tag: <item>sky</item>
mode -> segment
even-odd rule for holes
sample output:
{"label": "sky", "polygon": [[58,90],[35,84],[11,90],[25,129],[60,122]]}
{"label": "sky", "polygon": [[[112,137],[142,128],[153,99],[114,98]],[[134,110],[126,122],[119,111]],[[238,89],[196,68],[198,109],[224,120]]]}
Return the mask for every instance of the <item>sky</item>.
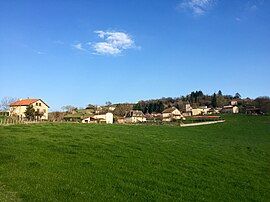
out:
{"label": "sky", "polygon": [[88,103],[101,105],[108,101],[113,103],[128,102],[165,97],[178,97],[196,90],[201,90],[208,95],[220,90],[225,94],[234,94],[238,92],[244,97],[270,96],[270,1],[262,0],[240,0],[236,1],[220,0],[98,0],[51,0],[45,1],[39,0],[0,1],[0,97],[33,98],[41,98],[50,105],[52,111],[58,110],[66,104],[84,108]]}

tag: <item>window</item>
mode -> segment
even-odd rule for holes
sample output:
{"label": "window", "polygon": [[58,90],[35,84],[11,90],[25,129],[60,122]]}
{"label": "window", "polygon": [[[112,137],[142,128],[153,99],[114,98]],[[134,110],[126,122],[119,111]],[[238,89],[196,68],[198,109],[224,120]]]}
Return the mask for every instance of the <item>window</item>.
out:
{"label": "window", "polygon": [[38,103],[36,103],[36,106],[38,106]]}
{"label": "window", "polygon": [[44,109],[43,112],[46,113],[46,109]]}
{"label": "window", "polygon": [[39,103],[39,106],[41,106],[41,103]]}

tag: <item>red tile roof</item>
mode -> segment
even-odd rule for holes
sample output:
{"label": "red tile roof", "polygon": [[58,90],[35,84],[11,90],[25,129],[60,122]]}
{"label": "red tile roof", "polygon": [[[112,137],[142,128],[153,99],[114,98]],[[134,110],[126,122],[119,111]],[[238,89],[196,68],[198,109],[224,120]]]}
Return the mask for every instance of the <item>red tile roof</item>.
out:
{"label": "red tile roof", "polygon": [[[11,106],[27,106],[32,104],[41,99],[21,99],[23,100],[19,100],[14,102],[9,105]],[[41,100],[44,104],[48,106],[48,105]]]}

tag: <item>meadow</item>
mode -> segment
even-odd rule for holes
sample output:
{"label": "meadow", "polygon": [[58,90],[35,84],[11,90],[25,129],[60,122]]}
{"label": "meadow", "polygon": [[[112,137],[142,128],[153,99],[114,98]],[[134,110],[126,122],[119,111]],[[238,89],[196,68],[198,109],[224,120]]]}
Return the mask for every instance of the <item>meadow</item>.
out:
{"label": "meadow", "polygon": [[193,127],[182,128],[178,126],[114,125],[82,124],[65,123],[0,126],[0,201],[78,201],[105,200],[114,201],[141,200],[162,201],[166,200],[199,201],[270,201],[270,116],[255,116],[233,115],[225,117],[225,123]]}

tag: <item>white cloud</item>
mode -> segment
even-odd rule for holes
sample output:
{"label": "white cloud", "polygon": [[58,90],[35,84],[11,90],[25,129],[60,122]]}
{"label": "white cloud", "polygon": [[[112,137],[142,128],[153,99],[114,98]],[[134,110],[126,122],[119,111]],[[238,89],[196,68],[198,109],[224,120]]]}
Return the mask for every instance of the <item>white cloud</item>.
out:
{"label": "white cloud", "polygon": [[40,51],[36,51],[36,53],[41,55],[46,54],[44,52]]}
{"label": "white cloud", "polygon": [[97,33],[100,38],[104,38],[105,34],[105,32],[103,31],[95,31],[96,35]]}
{"label": "white cloud", "polygon": [[193,15],[198,16],[204,15],[204,14],[212,8],[216,1],[217,0],[183,0],[178,4],[177,8],[183,10],[191,11]]}
{"label": "white cloud", "polygon": [[81,43],[78,43],[71,46],[74,46],[72,47],[78,50],[84,51],[87,50],[83,48]]}
{"label": "white cloud", "polygon": [[237,17],[234,19],[239,22],[243,21],[242,20],[241,18]]}
{"label": "white cloud", "polygon": [[63,45],[64,43],[64,42],[60,40],[56,40],[52,42],[55,44]]}
{"label": "white cloud", "polygon": [[95,31],[95,32],[102,41],[93,43],[92,46],[94,50],[95,54],[115,55],[116,55],[127,49],[134,48],[134,42],[130,35],[127,35],[129,34],[123,32],[107,31],[102,31],[98,30],[100,31]]}
{"label": "white cloud", "polygon": [[122,51],[119,48],[115,47],[111,44],[106,42],[100,42],[95,44],[94,43],[93,47],[96,53],[103,54],[109,54],[113,55],[118,54]]}

